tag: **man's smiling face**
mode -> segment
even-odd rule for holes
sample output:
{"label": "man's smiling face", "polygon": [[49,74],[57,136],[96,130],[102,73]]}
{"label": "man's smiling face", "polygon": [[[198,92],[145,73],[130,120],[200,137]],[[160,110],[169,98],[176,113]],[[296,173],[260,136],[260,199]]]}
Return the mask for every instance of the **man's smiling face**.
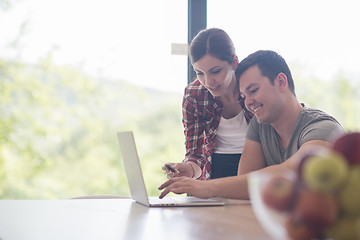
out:
{"label": "man's smiling face", "polygon": [[259,123],[269,124],[276,120],[278,114],[280,114],[282,106],[281,101],[279,101],[279,97],[276,86],[271,84],[270,80],[267,77],[263,76],[260,70],[256,64],[246,70],[241,76],[239,80],[239,84],[241,95],[245,98],[245,102],[246,108],[255,114]]}

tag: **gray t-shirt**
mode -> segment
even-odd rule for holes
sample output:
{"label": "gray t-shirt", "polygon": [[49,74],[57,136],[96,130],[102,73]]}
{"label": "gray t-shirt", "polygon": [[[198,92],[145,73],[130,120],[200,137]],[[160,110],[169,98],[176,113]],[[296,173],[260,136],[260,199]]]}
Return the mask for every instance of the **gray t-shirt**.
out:
{"label": "gray t-shirt", "polygon": [[258,122],[255,116],[252,119],[249,125],[246,138],[260,143],[261,144],[266,166],[268,166],[282,163],[296,153],[301,146],[306,142],[312,140],[323,140],[330,141],[332,137],[344,132],[344,130],[340,124],[336,119],[322,111],[305,107],[301,111],[288,145],[286,149],[281,148],[279,136],[273,127],[269,124],[262,124]]}

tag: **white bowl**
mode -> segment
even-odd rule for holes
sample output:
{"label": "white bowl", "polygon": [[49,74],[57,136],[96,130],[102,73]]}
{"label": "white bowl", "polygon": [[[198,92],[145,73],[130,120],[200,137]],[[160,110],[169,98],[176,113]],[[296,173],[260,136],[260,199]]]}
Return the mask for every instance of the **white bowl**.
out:
{"label": "white bowl", "polygon": [[[266,206],[262,198],[262,191],[267,182],[274,176],[274,174],[261,172],[254,172],[249,174],[249,190],[251,202],[256,216],[261,225],[270,236],[275,240],[289,240],[285,227],[285,222],[289,214],[277,211]],[[287,172],[283,175],[291,179],[295,179],[295,174],[292,174],[292,172]]]}

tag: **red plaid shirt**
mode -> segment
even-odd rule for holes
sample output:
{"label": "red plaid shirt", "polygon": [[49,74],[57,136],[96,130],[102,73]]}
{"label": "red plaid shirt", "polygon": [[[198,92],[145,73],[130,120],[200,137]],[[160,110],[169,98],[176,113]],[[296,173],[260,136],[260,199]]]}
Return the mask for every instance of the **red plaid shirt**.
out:
{"label": "red plaid shirt", "polygon": [[[183,120],[185,139],[186,153],[184,162],[190,161],[196,163],[202,170],[202,174],[199,179],[205,180],[210,179],[211,173],[211,156],[215,151],[216,133],[220,120],[223,107],[219,97],[213,97],[211,93],[206,88],[202,86],[198,79],[189,84],[185,89],[182,106]],[[245,107],[243,98],[239,97],[239,103],[245,111],[244,114],[248,124],[253,115]]]}

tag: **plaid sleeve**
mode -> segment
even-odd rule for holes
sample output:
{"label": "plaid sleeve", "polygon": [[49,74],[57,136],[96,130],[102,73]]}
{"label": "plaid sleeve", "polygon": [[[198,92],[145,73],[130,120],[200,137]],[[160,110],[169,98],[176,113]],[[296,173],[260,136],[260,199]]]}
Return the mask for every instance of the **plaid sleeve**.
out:
{"label": "plaid sleeve", "polygon": [[204,123],[199,115],[199,111],[198,106],[196,99],[188,95],[185,95],[183,101],[182,114],[183,112],[183,120],[182,120],[184,127],[185,141],[186,153],[185,157],[184,162],[190,161],[196,163],[202,170],[207,165],[209,165],[206,157],[203,153],[203,147],[205,143],[204,134]]}

